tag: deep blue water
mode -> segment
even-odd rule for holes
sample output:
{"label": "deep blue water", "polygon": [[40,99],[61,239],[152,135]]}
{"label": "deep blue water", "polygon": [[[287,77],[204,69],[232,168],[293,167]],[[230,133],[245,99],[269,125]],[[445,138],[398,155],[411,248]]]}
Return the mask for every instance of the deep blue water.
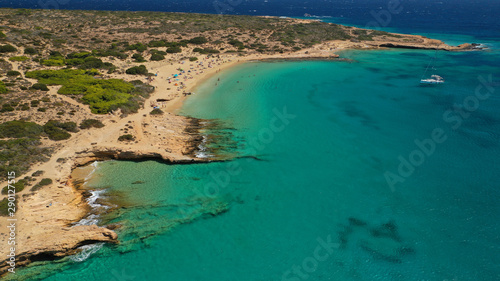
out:
{"label": "deep blue water", "polygon": [[[500,1],[494,0],[390,0],[316,0],[303,1],[295,0],[195,0],[145,0],[139,1],[131,0],[0,0],[0,7],[28,8],[69,9],[113,10],[150,11],[210,13],[286,16],[299,17],[307,13],[318,16],[330,16],[335,18],[338,22],[363,26],[367,26],[372,21],[378,22],[381,27],[396,28],[402,31],[411,33],[416,32],[424,33],[433,32],[473,35],[479,38],[488,38],[500,36]],[[386,17],[388,11],[390,18]]]}

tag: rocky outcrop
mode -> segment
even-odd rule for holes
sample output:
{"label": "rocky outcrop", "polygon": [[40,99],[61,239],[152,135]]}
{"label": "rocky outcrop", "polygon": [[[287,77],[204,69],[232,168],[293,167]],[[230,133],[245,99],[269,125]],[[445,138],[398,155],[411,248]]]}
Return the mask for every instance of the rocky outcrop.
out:
{"label": "rocky outcrop", "polygon": [[0,248],[0,276],[6,273],[12,266],[9,256],[13,248],[15,253],[15,269],[35,261],[53,260],[80,252],[79,247],[99,242],[118,243],[117,234],[110,229],[93,225],[81,225],[75,224],[87,215],[90,208],[81,192],[75,189],[69,180],[67,183],[57,182],[39,189],[36,193],[32,193],[28,196],[18,197],[18,207],[13,218],[15,221],[0,220],[0,228],[5,229],[13,223],[15,228],[11,229],[12,233],[0,233],[0,242],[6,246],[8,237],[15,237],[15,245]]}
{"label": "rocky outcrop", "polygon": [[146,148],[142,149],[138,148],[133,149],[121,147],[97,147],[89,148],[76,153],[75,156],[73,167],[79,167],[95,161],[118,160],[145,160],[152,159],[161,160],[168,163],[177,164],[201,162],[207,162],[210,160],[191,157],[188,155],[174,155],[166,150],[162,151],[161,149],[153,148]]}
{"label": "rocky outcrop", "polygon": [[[32,262],[37,261],[55,260],[64,256],[71,255],[77,253],[79,247],[99,242],[118,243],[118,237],[116,233],[106,228],[99,227],[95,225],[89,226],[79,226],[63,228],[63,231],[39,234],[48,238],[57,235],[58,239],[53,241],[55,243],[48,245],[44,245],[40,244],[33,247],[22,247],[27,250],[16,253],[16,260],[15,267],[24,266]],[[0,276],[8,272],[8,270],[11,266],[6,258],[0,265]]]}
{"label": "rocky outcrop", "polygon": [[426,44],[414,44],[416,43],[411,44],[395,42],[388,42],[386,43],[382,43],[378,45],[378,47],[385,48],[392,48],[413,49],[434,50],[457,51],[462,51],[479,50],[483,48],[478,44],[470,44],[468,43],[457,46],[451,46],[443,44],[435,46]]}

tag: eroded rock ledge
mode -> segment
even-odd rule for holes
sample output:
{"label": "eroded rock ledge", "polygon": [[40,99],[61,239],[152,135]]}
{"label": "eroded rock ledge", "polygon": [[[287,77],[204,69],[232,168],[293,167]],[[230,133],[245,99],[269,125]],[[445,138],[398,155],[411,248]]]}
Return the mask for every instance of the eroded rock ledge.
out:
{"label": "eroded rock ledge", "polygon": [[461,51],[480,50],[482,49],[481,45],[477,44],[469,44],[469,43],[458,45],[460,46],[447,46],[449,45],[441,46],[437,46],[417,44],[409,44],[401,43],[389,42],[387,43],[383,43],[378,45],[378,47],[385,48],[390,48],[413,49],[434,50],[457,51]]}
{"label": "eroded rock ledge", "polygon": [[[65,227],[63,233],[58,233],[58,239],[54,241],[55,243],[51,245],[44,245],[40,244],[39,246],[33,245],[33,247],[23,247],[28,250],[16,254],[16,267],[24,266],[32,262],[37,261],[54,260],[69,255],[75,254],[78,250],[79,247],[100,242],[114,243],[118,243],[118,237],[116,233],[106,228],[96,226],[95,224],[90,226],[85,226]],[[9,264],[5,259],[0,266],[0,276],[8,272]],[[48,239],[55,233],[45,233]],[[24,242],[30,244],[29,240]]]}

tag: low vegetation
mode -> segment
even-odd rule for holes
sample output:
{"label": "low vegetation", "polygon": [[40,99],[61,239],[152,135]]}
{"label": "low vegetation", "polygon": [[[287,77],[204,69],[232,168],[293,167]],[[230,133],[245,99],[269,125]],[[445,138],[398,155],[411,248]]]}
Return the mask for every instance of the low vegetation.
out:
{"label": "low vegetation", "polygon": [[41,143],[38,138],[22,137],[23,138],[18,138],[6,140],[0,140],[0,173],[5,174],[8,172],[13,171],[17,174],[21,174],[27,171],[32,164],[39,162],[44,162],[48,160],[51,153],[50,148],[41,147]]}
{"label": "low vegetation", "polygon": [[150,113],[150,115],[163,115],[164,113],[161,109],[157,108],[153,109]]}
{"label": "low vegetation", "polygon": [[[12,184],[13,188],[14,186],[15,193],[17,193],[23,191],[25,187],[26,181],[24,180],[19,180]],[[9,186],[8,185],[4,187],[1,192],[2,195],[7,195],[9,190]]]}
{"label": "low vegetation", "polygon": [[94,119],[84,119],[80,125],[80,129],[100,128],[104,127],[104,125],[101,121]]}
{"label": "low vegetation", "polygon": [[33,55],[38,54],[38,51],[35,49],[31,47],[27,47],[29,48],[25,48],[24,53],[24,54]]}
{"label": "low vegetation", "polygon": [[0,124],[0,138],[39,138],[43,132],[43,127],[37,124],[32,122],[20,121],[11,121]]}
{"label": "low vegetation", "polygon": [[11,206],[9,206],[9,202],[13,202],[10,204],[15,206],[13,206],[15,209],[17,206],[18,199],[19,199],[17,195],[14,201],[9,201],[7,197],[0,201],[0,216],[7,216],[9,215],[9,211],[8,209],[13,207]]}
{"label": "low vegetation", "polygon": [[53,183],[52,179],[48,178],[44,178],[38,183],[33,186],[33,187],[29,190],[33,192],[38,190],[45,186],[49,185]]}
{"label": "low vegetation", "polygon": [[23,56],[17,56],[9,58],[9,61],[22,62],[29,60],[29,57]]}
{"label": "low vegetation", "polygon": [[135,61],[136,62],[146,62],[146,61],[142,54],[138,53],[134,54],[132,57]]}
{"label": "low vegetation", "polygon": [[8,90],[5,84],[3,83],[5,82],[0,81],[0,94],[4,94],[8,92]]}
{"label": "low vegetation", "polygon": [[92,113],[99,114],[105,114],[110,112],[119,108],[124,112],[136,112],[140,107],[138,96],[142,93],[136,92],[133,84],[117,79],[97,79],[93,77],[101,74],[96,70],[60,69],[62,70],[42,70],[27,72],[25,77],[37,79],[41,83],[49,85],[62,85],[58,92],[59,94],[68,95],[78,99],[84,103],[89,105]]}
{"label": "low vegetation", "polygon": [[148,71],[146,67],[147,66],[141,65],[139,66],[135,66],[130,68],[126,70],[126,74],[133,75],[145,75],[149,72]]}
{"label": "low vegetation", "polygon": [[161,61],[165,59],[165,56],[162,54],[157,52],[152,54],[150,59],[152,60],[150,61]]}
{"label": "low vegetation", "polygon": [[8,44],[6,45],[0,45],[0,53],[8,53],[15,52],[18,50],[13,46]]}
{"label": "low vegetation", "polygon": [[58,121],[53,120],[49,120],[43,127],[44,131],[51,140],[57,141],[69,139],[72,135],[68,132],[77,132],[78,130],[76,126],[76,123],[72,122],[67,122],[63,123]]}
{"label": "low vegetation", "polygon": [[31,86],[31,89],[35,90],[48,91],[49,91],[49,89],[46,84],[42,83],[36,83]]}
{"label": "low vegetation", "polygon": [[123,135],[118,138],[118,141],[124,141],[122,142],[130,141],[134,141],[135,139],[135,137],[134,136],[130,134],[125,134],[127,135]]}
{"label": "low vegetation", "polygon": [[20,76],[21,74],[19,71],[11,70],[7,72],[7,76],[12,76],[10,77]]}

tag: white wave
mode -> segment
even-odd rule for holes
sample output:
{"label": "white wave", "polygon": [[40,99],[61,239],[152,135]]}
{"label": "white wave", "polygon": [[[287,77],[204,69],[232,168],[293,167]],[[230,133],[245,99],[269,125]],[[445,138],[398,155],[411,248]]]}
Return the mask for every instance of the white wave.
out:
{"label": "white wave", "polygon": [[91,255],[97,252],[103,247],[104,243],[95,243],[97,244],[85,245],[77,248],[81,250],[78,254],[71,256],[70,259],[76,262],[82,262],[89,258]]}
{"label": "white wave", "polygon": [[[111,207],[96,203],[98,199],[102,197],[101,195],[105,193],[107,191],[104,189],[102,190],[95,190],[90,192],[91,196],[90,197],[86,199],[87,203],[92,209],[94,211],[96,211],[102,208],[104,209],[108,209]],[[99,215],[95,214],[91,214],[86,217],[75,223],[73,226],[86,225],[97,225],[99,222]]]}
{"label": "white wave", "polygon": [[90,215],[82,219],[74,224],[73,226],[77,226],[86,225],[86,226],[93,225],[97,225],[99,221],[99,216],[94,214],[90,214]]}
{"label": "white wave", "polygon": [[94,161],[90,166],[94,167],[93,168],[91,172],[86,176],[84,180],[85,180],[85,183],[89,181],[92,176],[98,168],[99,161],[98,163],[98,161]]}
{"label": "white wave", "polygon": [[103,209],[107,209],[110,207],[108,206],[102,205],[98,203],[96,203],[98,199],[102,197],[101,195],[105,193],[107,191],[105,190],[97,190],[89,192],[92,194],[92,195],[86,200],[89,206],[90,206],[94,209],[105,208]]}
{"label": "white wave", "polygon": [[194,153],[197,158],[207,158],[215,156],[208,153],[207,154],[208,147],[207,149],[206,144],[208,139],[206,135],[202,135],[202,141],[198,146],[198,152]]}

